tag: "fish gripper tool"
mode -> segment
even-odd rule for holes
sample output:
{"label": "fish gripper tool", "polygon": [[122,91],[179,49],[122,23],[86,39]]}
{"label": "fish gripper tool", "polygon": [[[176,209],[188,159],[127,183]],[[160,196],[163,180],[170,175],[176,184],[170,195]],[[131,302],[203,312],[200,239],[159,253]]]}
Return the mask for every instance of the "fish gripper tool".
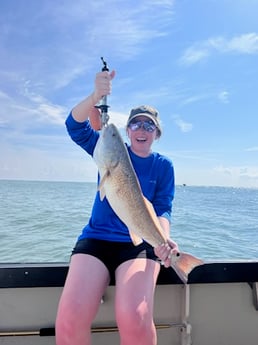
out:
{"label": "fish gripper tool", "polygon": [[[107,125],[109,119],[108,110],[109,106],[107,104],[107,96],[103,96],[101,102],[101,104],[96,106],[95,107],[101,110],[101,119],[102,127]],[[101,59],[103,63],[102,71],[109,71],[109,69],[106,62],[102,56]]]}

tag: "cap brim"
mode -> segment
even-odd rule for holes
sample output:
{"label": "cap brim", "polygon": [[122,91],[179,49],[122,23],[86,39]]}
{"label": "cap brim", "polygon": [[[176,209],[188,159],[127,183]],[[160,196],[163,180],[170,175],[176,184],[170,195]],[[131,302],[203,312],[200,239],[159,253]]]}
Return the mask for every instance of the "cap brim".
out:
{"label": "cap brim", "polygon": [[139,113],[132,116],[132,117],[128,119],[127,125],[134,119],[140,116],[144,116],[148,118],[153,121],[156,126],[160,125],[158,123],[158,122],[155,117],[154,117],[147,113]]}

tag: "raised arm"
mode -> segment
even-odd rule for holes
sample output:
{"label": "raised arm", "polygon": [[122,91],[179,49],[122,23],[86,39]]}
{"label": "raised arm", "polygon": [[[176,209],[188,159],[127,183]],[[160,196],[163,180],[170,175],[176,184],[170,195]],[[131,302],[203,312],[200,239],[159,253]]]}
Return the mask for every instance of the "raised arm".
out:
{"label": "raised arm", "polygon": [[96,74],[94,91],[73,108],[72,113],[73,118],[78,122],[85,122],[89,118],[96,119],[99,115],[99,110],[94,106],[99,102],[103,96],[108,95],[111,93],[112,86],[111,82],[115,75],[115,71],[110,72],[104,71],[105,72],[100,72]]}

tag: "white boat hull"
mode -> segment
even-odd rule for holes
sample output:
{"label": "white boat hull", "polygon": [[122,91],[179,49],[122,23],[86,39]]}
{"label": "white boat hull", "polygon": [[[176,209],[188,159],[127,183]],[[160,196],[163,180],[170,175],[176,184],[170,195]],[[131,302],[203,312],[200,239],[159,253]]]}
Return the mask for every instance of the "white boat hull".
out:
{"label": "white boat hull", "polygon": [[[257,345],[258,337],[257,283],[258,279],[258,262],[238,262],[233,263],[221,263],[207,264],[194,270],[190,276],[188,285],[182,285],[172,269],[162,268],[156,291],[154,316],[158,334],[158,344],[163,345],[219,345]],[[57,307],[67,271],[67,264],[0,264],[0,344],[11,345],[26,345],[35,344],[55,345],[54,326]],[[92,326],[93,345],[119,344],[119,337],[114,316],[113,304],[114,300],[115,287],[112,281],[105,294],[97,316]]]}

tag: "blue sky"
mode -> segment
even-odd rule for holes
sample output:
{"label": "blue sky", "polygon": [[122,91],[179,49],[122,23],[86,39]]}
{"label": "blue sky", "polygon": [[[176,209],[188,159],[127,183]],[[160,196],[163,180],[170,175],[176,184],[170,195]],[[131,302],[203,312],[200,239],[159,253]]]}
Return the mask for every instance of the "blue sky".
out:
{"label": "blue sky", "polygon": [[173,0],[113,0],[42,1],[28,0],[0,0],[0,106],[0,178],[38,180],[71,181],[96,181],[96,166],[92,159],[71,141],[66,132],[64,122],[71,108],[93,90],[95,73],[102,68],[100,57],[105,57],[111,70],[115,68],[117,75],[113,82],[113,93],[108,99],[111,121],[121,127],[125,139],[124,124],[131,108],[140,104],[150,104],[159,110],[163,128],[163,135],[153,148],[170,157],[174,162],[177,184],[233,186],[238,187],[258,187],[258,19],[258,0]]}

